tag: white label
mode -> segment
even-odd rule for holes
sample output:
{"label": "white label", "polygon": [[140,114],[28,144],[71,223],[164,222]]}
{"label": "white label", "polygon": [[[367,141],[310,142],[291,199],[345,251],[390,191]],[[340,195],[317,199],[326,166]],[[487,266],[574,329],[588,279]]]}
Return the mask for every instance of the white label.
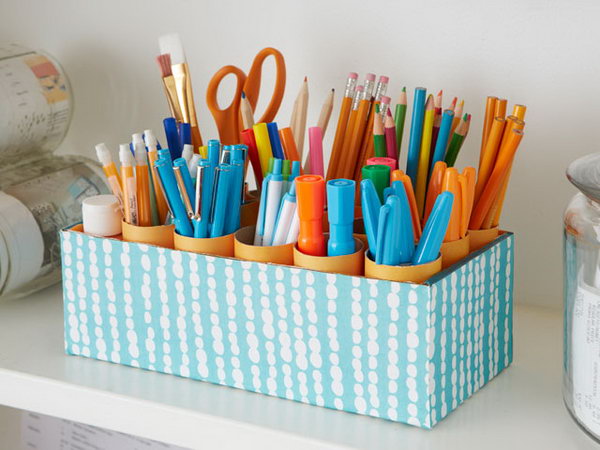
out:
{"label": "white label", "polygon": [[594,433],[600,436],[600,291],[586,284],[580,279],[572,313],[572,339],[571,344],[573,391],[573,406],[575,414],[584,426]]}

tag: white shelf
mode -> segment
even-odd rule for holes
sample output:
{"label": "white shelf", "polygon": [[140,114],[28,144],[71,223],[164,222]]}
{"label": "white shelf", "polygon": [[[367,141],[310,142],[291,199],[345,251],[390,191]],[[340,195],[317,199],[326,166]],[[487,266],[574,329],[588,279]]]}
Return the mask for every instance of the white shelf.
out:
{"label": "white shelf", "polygon": [[429,432],[396,423],[311,406],[230,388],[63,354],[62,304],[60,285],[23,299],[0,303],[0,404],[69,419],[191,448],[237,449],[242,448],[278,449],[390,448],[449,449],[561,448],[566,449],[597,448],[591,439],[582,433],[565,411],[561,398],[562,320],[559,311],[523,306],[517,307],[515,329],[515,363]]}

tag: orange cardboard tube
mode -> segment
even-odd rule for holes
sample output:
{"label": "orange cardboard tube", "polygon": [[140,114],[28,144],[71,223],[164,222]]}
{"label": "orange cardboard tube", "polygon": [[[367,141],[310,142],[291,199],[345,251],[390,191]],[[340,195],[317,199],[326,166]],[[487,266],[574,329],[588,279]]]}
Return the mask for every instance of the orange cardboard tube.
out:
{"label": "orange cardboard tube", "polygon": [[294,243],[275,246],[257,246],[253,245],[255,226],[254,225],[242,228],[235,233],[234,238],[234,257],[241,259],[251,261],[263,262],[286,265],[293,265],[293,253]]}
{"label": "orange cardboard tube", "polygon": [[174,240],[174,247],[176,250],[180,250],[210,255],[226,257],[232,257],[234,254],[234,233],[214,238],[195,238],[182,236],[175,232],[173,232]]}
{"label": "orange cardboard tube", "polygon": [[242,204],[240,212],[240,227],[245,227],[254,224],[256,224],[258,215],[259,207],[259,202],[255,199],[251,200],[246,203]]}
{"label": "orange cardboard tube", "polygon": [[174,245],[173,237],[174,231],[174,225],[148,226],[136,226],[123,221],[122,224],[122,237],[124,241],[142,243],[172,249]]}
{"label": "orange cardboard tube", "polygon": [[418,265],[401,265],[397,266],[383,265],[378,265],[366,254],[364,259],[365,271],[365,276],[369,278],[373,278],[392,281],[417,283],[419,284],[424,282],[437,273],[442,270],[442,260],[441,256],[431,262]]}
{"label": "orange cardboard tube", "polygon": [[441,247],[440,252],[442,256],[442,269],[445,269],[450,266],[458,262],[464,258],[469,254],[470,250],[470,237],[468,233],[466,236],[460,239],[454,241],[444,242]]}
{"label": "orange cardboard tube", "polygon": [[497,226],[489,229],[469,230],[467,235],[470,239],[470,252],[473,252],[479,249],[488,244],[497,238],[499,234],[499,230]]}
{"label": "orange cardboard tube", "polygon": [[326,256],[315,256],[302,253],[296,244],[293,248],[293,259],[296,266],[318,271],[343,274],[348,275],[359,276],[363,274],[364,246],[362,241],[355,237],[355,252],[349,255],[335,256],[330,257]]}

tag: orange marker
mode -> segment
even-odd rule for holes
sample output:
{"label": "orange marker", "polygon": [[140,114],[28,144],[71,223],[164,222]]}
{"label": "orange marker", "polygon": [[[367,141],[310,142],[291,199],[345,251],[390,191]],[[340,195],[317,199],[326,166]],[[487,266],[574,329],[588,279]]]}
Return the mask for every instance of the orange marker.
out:
{"label": "orange marker", "polygon": [[458,179],[458,171],[452,167],[445,170],[442,186],[442,192],[447,191],[451,192],[454,196],[452,211],[450,219],[445,237],[443,242],[451,242],[460,239],[461,209],[462,201],[460,185]]}
{"label": "orange marker", "polygon": [[434,205],[438,195],[442,192],[442,186],[444,174],[447,168],[447,164],[443,161],[438,161],[434,166],[428,186],[424,214],[423,223],[427,223],[426,222],[429,216]]}
{"label": "orange marker", "polygon": [[480,229],[489,210],[498,195],[507,175],[508,175],[516,152],[523,135],[523,131],[514,129],[510,134],[501,148],[493,171],[479,200],[476,205],[471,218],[469,226],[470,229]]}
{"label": "orange marker", "polygon": [[322,176],[315,175],[302,175],[295,178],[297,202],[299,221],[298,249],[303,253],[314,256],[326,256],[326,243],[323,231],[323,219],[325,192],[325,182]]}
{"label": "orange marker", "polygon": [[411,178],[407,175],[399,175],[403,172],[399,170],[394,170],[392,176],[392,181],[400,181],[403,183],[407,196],[409,204],[411,211],[411,216],[413,228],[413,233],[416,240],[420,239],[422,231],[419,216],[416,199],[413,188]]}
{"label": "orange marker", "polygon": [[285,159],[292,161],[299,161],[301,162],[291,128],[287,127],[279,130],[280,138],[284,149]]}

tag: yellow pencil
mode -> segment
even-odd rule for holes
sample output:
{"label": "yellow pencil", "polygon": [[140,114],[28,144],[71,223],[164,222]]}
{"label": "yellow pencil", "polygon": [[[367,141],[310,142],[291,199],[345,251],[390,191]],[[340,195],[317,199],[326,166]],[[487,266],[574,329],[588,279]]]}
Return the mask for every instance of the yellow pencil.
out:
{"label": "yellow pencil", "polygon": [[435,118],[434,100],[431,94],[428,97],[425,108],[422,137],[417,174],[416,190],[415,195],[420,218],[422,218],[424,209],[427,185],[428,171],[430,163],[429,159],[432,136],[434,118]]}

